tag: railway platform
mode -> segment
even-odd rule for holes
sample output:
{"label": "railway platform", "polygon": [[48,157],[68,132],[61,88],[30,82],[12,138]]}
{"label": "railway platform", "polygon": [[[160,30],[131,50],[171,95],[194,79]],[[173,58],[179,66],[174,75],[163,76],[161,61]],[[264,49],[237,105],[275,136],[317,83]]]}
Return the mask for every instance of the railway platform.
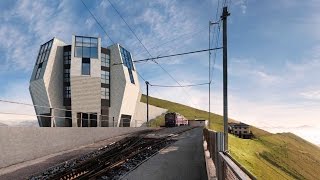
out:
{"label": "railway platform", "polygon": [[158,180],[207,180],[207,175],[203,149],[202,128],[194,128],[194,129],[187,131],[176,137],[177,141],[166,148],[162,149],[159,153],[152,157],[122,178],[122,179],[127,180],[149,180],[153,179]]}
{"label": "railway platform", "polygon": [[[82,173],[92,172],[87,177],[96,177],[91,179],[155,179],[187,179],[207,179],[206,166],[204,157],[202,134],[202,128],[194,128],[185,126],[185,127],[164,128],[159,130],[151,129],[143,132],[143,131],[111,138],[95,143],[50,155],[21,163],[8,167],[0,169],[0,180],[5,179],[53,179],[60,177],[70,179],[75,179],[86,174]],[[100,159],[106,159],[103,163],[105,167],[95,164],[103,162]],[[72,173],[68,175],[68,167]],[[86,165],[88,168],[83,169]],[[140,164],[138,167],[136,163]]]}

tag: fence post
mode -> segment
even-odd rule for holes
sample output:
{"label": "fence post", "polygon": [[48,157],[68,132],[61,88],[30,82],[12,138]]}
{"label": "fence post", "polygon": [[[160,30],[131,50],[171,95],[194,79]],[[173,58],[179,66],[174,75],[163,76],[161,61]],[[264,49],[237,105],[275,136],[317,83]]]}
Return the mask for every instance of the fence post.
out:
{"label": "fence post", "polygon": [[54,123],[53,117],[54,119],[53,114],[53,110],[54,109],[50,108],[50,117],[51,127],[54,127],[53,123]]}
{"label": "fence post", "polygon": [[225,178],[225,176],[224,163],[219,154],[219,152],[223,152],[224,150],[224,133],[222,132],[218,132],[215,137],[216,141],[215,154],[216,174],[218,178],[218,180],[224,180]]}

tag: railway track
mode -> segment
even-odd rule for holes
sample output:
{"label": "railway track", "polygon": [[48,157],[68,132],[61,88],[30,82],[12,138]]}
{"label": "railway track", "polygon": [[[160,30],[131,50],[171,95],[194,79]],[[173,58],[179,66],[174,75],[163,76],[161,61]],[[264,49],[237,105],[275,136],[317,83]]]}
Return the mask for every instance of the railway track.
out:
{"label": "railway track", "polygon": [[[151,138],[147,136],[150,131],[146,131],[136,135],[125,138],[117,142],[115,142],[90,153],[84,155],[57,165],[46,170],[38,174],[33,175],[28,178],[32,180],[47,179],[61,180],[84,179],[118,179],[125,174],[130,171],[165,147],[176,141],[171,138],[172,134],[168,136],[155,138]],[[177,135],[189,129],[174,133]]]}

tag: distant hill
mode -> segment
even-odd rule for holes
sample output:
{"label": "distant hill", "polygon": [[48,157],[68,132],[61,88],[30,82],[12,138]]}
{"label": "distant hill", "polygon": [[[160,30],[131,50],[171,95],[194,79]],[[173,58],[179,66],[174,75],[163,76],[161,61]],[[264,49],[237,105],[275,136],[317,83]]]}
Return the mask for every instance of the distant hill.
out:
{"label": "distant hill", "polygon": [[8,126],[8,125],[0,122],[0,126]]}
{"label": "distant hill", "polygon": [[39,127],[38,122],[37,120],[20,120],[18,121],[4,121],[4,123],[1,123],[0,121],[0,126],[4,126],[17,127]]}
{"label": "distant hill", "polygon": [[[233,135],[229,134],[229,148],[231,155],[253,174],[259,179],[264,179],[268,180],[275,179],[308,179],[312,180],[316,179],[320,179],[318,174],[320,171],[320,148],[313,144],[291,133],[280,133],[274,134],[255,127],[251,126],[255,138],[251,140],[241,139]],[[201,119],[208,119],[208,112],[190,107],[188,106],[160,99],[149,97],[149,102],[150,104],[158,107],[167,109],[170,111],[178,112],[187,118],[192,119],[196,118]],[[212,113],[209,128],[218,131],[223,131],[223,125],[222,116]],[[162,115],[151,121],[152,126],[164,125],[164,116]],[[146,102],[146,97],[144,94],[141,99],[142,102]]]}

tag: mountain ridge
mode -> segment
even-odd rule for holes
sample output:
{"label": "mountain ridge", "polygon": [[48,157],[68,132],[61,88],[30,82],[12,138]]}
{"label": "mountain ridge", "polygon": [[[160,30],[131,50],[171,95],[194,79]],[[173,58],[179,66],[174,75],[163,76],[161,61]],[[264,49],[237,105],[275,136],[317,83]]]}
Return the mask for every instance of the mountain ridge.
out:
{"label": "mountain ridge", "polygon": [[[320,147],[292,133],[278,133],[274,134],[264,130],[251,126],[250,126],[255,138],[248,140],[239,138],[233,135],[229,134],[229,149],[231,156],[235,159],[259,179],[319,179],[315,172],[320,172]],[[152,97],[149,97],[149,103],[155,106],[168,109],[169,111],[178,112],[189,119],[208,119],[208,112],[190,107],[185,105],[164,100]],[[223,116],[211,113],[211,121],[208,128],[218,131],[223,131]],[[150,121],[152,126],[159,126],[164,124],[164,114]],[[144,94],[141,99],[142,102],[146,102],[146,97]],[[228,119],[230,121],[237,121]]]}

